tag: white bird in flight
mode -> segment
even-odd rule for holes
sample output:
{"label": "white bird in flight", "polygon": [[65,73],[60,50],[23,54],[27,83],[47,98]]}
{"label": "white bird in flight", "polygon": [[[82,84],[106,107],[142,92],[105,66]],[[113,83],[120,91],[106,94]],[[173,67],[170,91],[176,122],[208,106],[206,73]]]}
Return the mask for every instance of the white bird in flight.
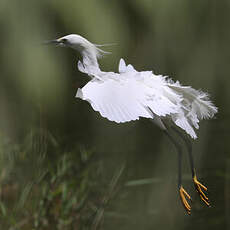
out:
{"label": "white bird in flight", "polygon": [[192,154],[192,148],[190,139],[181,133],[180,129],[184,130],[193,139],[197,138],[194,128],[199,129],[199,120],[211,118],[217,113],[217,109],[209,99],[207,93],[196,90],[189,86],[183,86],[177,81],[175,82],[166,76],[156,75],[151,71],[136,71],[132,65],[126,65],[124,60],[120,59],[118,73],[101,71],[97,60],[106,52],[100,49],[98,44],[97,46],[81,36],[76,34],[72,34],[47,42],[60,46],[69,47],[79,51],[82,56],[82,61],[78,61],[78,70],[90,76],[91,80],[82,88],[77,91],[76,97],[89,102],[93,109],[99,112],[101,116],[117,123],[127,122],[140,119],[140,117],[149,118],[163,130],[175,146],[177,150],[179,167],[178,174],[178,184],[179,194],[183,205],[188,214],[191,214],[190,196],[182,186],[181,165],[182,146],[168,131],[173,130],[185,142],[188,152],[194,185],[200,197],[208,207],[210,205],[208,198],[204,192],[208,189],[197,180]]}

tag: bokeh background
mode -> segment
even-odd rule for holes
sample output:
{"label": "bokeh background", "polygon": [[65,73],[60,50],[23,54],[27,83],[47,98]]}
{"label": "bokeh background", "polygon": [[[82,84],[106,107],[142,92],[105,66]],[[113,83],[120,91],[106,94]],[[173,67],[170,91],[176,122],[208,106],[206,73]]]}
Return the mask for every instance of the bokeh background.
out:
{"label": "bokeh background", "polygon": [[[229,89],[230,85],[230,28],[230,0],[205,0],[201,1],[169,0],[83,0],[48,0],[32,1],[24,0],[0,0],[1,51],[0,56],[1,69],[0,80],[0,229],[21,230],[42,229],[60,229],[64,230],[101,229],[111,230],[168,229],[186,230],[195,229],[230,229],[230,93]],[[116,124],[101,117],[85,102],[75,98],[77,88],[81,87],[90,79],[76,69],[79,54],[72,50],[40,45],[42,41],[55,38],[72,33],[78,33],[96,44],[117,43],[104,49],[112,53],[99,61],[104,71],[117,71],[119,59],[123,57],[127,63],[133,64],[137,70],[153,70],[155,74],[163,74],[178,80],[184,84],[209,92],[213,101],[220,109],[215,119],[201,122],[201,127],[198,133],[199,138],[193,142],[195,162],[199,179],[207,186],[212,207],[208,208],[202,204],[193,187],[186,153],[183,159],[183,184],[193,198],[191,217],[186,214],[179,200],[177,185],[177,157],[174,147],[158,128],[145,119],[125,124]]]}

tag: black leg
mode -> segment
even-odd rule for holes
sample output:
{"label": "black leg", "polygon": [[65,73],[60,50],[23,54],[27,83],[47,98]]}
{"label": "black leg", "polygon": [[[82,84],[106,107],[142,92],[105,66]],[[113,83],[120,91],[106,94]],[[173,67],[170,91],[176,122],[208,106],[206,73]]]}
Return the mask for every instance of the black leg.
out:
{"label": "black leg", "polygon": [[172,130],[176,132],[181,138],[184,141],[188,151],[189,159],[192,175],[193,180],[195,187],[195,188],[203,202],[208,206],[210,206],[209,200],[208,198],[203,191],[203,190],[207,191],[207,188],[197,180],[197,178],[195,170],[193,157],[192,152],[192,146],[191,141],[176,128],[174,127],[172,127]]}
{"label": "black leg", "polygon": [[191,141],[176,128],[175,127],[171,127],[173,131],[175,131],[181,138],[185,143],[185,144],[187,148],[189,159],[190,166],[192,174],[192,178],[194,178],[195,174],[195,170],[194,161],[192,153],[192,145]]}
{"label": "black leg", "polygon": [[165,132],[166,135],[173,144],[175,147],[177,151],[178,155],[178,188],[182,187],[181,186],[182,178],[182,174],[181,169],[182,171],[182,149],[179,143],[177,143],[174,139],[169,133],[166,129]]}
{"label": "black leg", "polygon": [[181,173],[182,167],[182,148],[180,144],[173,138],[168,131],[169,130],[164,130],[164,131],[166,135],[169,139],[174,145],[176,148],[178,155],[178,185],[180,197],[183,205],[188,214],[192,213],[191,212],[191,207],[188,202],[186,198],[187,197],[190,201],[191,199],[191,198],[187,192],[185,190],[182,185],[182,171]]}

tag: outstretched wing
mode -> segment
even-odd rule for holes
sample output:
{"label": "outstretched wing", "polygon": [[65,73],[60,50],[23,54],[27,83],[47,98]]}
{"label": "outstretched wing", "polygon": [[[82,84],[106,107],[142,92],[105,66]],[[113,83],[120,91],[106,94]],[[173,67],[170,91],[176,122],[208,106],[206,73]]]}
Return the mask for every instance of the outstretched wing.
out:
{"label": "outstretched wing", "polygon": [[139,117],[151,118],[155,120],[158,125],[162,128],[164,128],[161,118],[168,115],[175,124],[184,130],[193,138],[197,137],[193,127],[198,128],[198,124],[199,120],[211,117],[217,112],[217,108],[212,104],[205,93],[195,90],[190,87],[182,86],[177,82],[175,83],[167,78],[160,75],[155,75],[150,71],[145,71],[139,72],[134,69],[132,65],[126,65],[122,58],[119,65],[119,73],[97,71],[90,74],[95,77],[82,88],[78,90],[76,97],[78,97],[89,102],[95,111],[97,111],[104,117],[110,120],[118,123],[122,122],[126,122],[139,119]]}
{"label": "outstretched wing", "polygon": [[97,111],[104,117],[110,120],[118,123],[122,122],[126,122],[139,119],[139,117],[154,118],[155,115],[160,116],[164,116],[178,112],[177,104],[181,101],[180,97],[167,87],[164,78],[160,76],[156,76],[150,71],[138,72],[130,65],[126,65],[122,58],[119,65],[119,74],[111,72],[101,72],[101,79],[95,78],[86,84],[82,89],[78,89],[76,97],[78,97],[89,102],[95,111]]}
{"label": "outstretched wing", "polygon": [[138,89],[136,89],[134,85],[131,86],[126,83],[122,84],[121,82],[115,80],[109,79],[106,81],[92,80],[86,84],[83,88],[78,90],[76,97],[78,97],[89,102],[95,111],[97,111],[104,117],[110,120],[110,121],[114,121],[118,123],[130,121],[139,119],[139,117],[153,118],[152,114],[147,107],[143,104],[143,100],[142,96],[138,93]]}
{"label": "outstretched wing", "polygon": [[97,111],[104,117],[117,123],[140,119],[138,117],[153,118],[155,115],[160,116],[165,116],[174,113],[178,111],[177,105],[180,100],[180,97],[167,87],[164,87],[165,82],[163,77],[153,75],[151,71],[141,72],[136,71],[131,65],[126,66],[124,61],[121,58],[119,69],[120,74],[116,74],[112,72],[104,73],[106,72],[101,72],[102,80],[98,79],[94,79],[87,83],[82,89],[78,89],[77,96],[78,97],[89,102],[95,111]]}

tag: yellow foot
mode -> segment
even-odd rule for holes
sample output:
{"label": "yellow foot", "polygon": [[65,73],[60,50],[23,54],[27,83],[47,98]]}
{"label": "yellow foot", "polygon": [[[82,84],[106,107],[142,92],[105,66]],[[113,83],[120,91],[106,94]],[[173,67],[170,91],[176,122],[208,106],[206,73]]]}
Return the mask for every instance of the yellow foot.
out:
{"label": "yellow foot", "polygon": [[[191,214],[191,207],[187,200],[188,199],[191,200],[192,200],[190,196],[183,187],[184,186],[180,186],[179,190],[180,196],[181,201],[184,207],[188,214]],[[187,199],[186,198],[187,196]]]}
{"label": "yellow foot", "polygon": [[196,175],[193,177],[193,180],[196,190],[198,193],[203,202],[208,206],[210,206],[209,200],[208,198],[203,191],[203,190],[207,191],[207,188],[202,184],[198,181]]}

